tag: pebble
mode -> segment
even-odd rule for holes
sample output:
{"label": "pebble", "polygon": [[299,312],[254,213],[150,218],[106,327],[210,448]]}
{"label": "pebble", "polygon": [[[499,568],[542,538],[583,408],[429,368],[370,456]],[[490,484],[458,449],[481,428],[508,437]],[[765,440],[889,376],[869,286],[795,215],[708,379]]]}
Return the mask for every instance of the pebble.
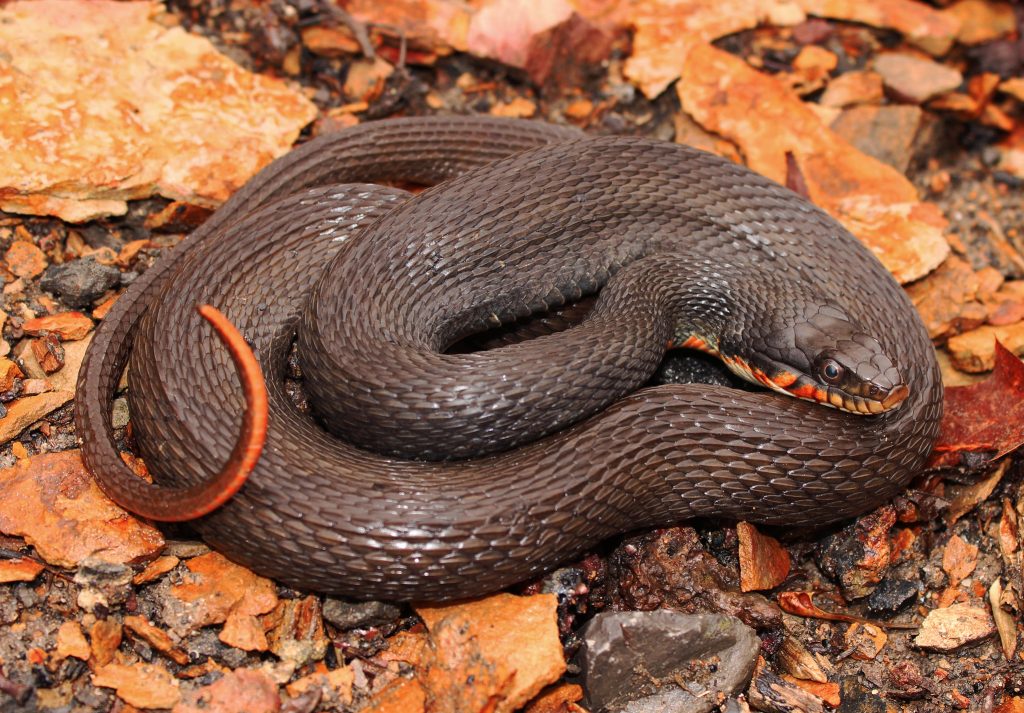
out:
{"label": "pebble", "polygon": [[328,598],[324,601],[322,615],[324,620],[343,631],[361,628],[379,627],[392,623],[401,616],[401,611],[396,605],[379,601],[351,602],[338,599]]}
{"label": "pebble", "polygon": [[41,288],[60,297],[65,304],[75,307],[87,307],[105,292],[120,283],[120,272],[114,267],[103,265],[90,258],[83,258],[59,265],[51,265],[43,274],[40,283]]}
{"label": "pebble", "polygon": [[584,704],[588,711],[614,713],[644,713],[648,711],[678,710],[699,713],[713,710],[721,696],[728,696],[744,688],[750,679],[759,650],[759,642],[753,630],[734,617],[714,614],[688,615],[668,610],[643,612],[601,612],[583,628],[583,643],[577,657],[581,680],[586,693]]}
{"label": "pebble", "polygon": [[904,579],[891,574],[880,582],[878,586],[867,598],[865,602],[868,610],[874,614],[893,615],[915,599],[924,586],[920,579],[914,580]]}

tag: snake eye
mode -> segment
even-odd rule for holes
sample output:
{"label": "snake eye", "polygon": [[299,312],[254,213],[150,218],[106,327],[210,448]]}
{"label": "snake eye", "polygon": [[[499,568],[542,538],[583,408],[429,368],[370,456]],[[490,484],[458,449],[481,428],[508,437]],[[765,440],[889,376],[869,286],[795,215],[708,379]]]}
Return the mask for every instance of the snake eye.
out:
{"label": "snake eye", "polygon": [[820,371],[822,378],[827,382],[834,385],[840,381],[844,373],[844,368],[832,359],[827,359],[821,364]]}

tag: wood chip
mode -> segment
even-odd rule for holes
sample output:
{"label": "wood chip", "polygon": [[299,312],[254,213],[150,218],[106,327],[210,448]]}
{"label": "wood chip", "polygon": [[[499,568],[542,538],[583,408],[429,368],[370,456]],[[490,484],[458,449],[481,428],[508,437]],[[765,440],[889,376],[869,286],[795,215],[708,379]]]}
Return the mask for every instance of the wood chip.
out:
{"label": "wood chip", "polygon": [[1009,662],[1013,661],[1017,646],[1017,624],[1014,616],[1004,609],[1002,605],[1003,590],[1001,580],[997,577],[992,583],[988,591],[988,598],[990,607],[1005,658]]}

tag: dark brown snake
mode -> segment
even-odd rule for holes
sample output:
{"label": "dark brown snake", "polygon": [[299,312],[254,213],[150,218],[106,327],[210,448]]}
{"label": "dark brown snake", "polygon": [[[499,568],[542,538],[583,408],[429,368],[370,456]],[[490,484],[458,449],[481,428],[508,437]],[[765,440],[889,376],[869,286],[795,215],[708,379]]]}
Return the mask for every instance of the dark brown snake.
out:
{"label": "dark brown snake", "polygon": [[[584,138],[575,131],[534,122],[437,117],[370,123],[313,140],[268,166],[121,297],[97,330],[80,375],[76,417],[85,460],[107,493],[130,510],[157,517],[186,517],[210,498],[220,468],[235,448],[246,404],[233,361],[194,308],[201,302],[220,308],[248,339],[263,371],[271,404],[266,446],[241,491],[193,524],[213,547],[258,572],[299,588],[366,598],[441,600],[489,592],[542,573],[610,535],[710,515],[791,526],[825,523],[864,512],[900,492],[930,452],[941,414],[942,390],[929,338],[908,298],[879,262],[834,220],[795,194],[730,162],[678,145],[633,138]],[[737,371],[784,390],[880,415],[860,415],[768,391],[752,393],[702,384],[636,389],[657,365],[667,342],[717,351]],[[443,353],[461,337],[556,307],[600,290],[596,306],[580,327],[471,355]],[[159,485],[144,483],[119,458],[110,417],[112,397],[129,357],[130,407],[136,444]],[[349,445],[295,405],[283,379],[296,332],[305,390],[333,431],[383,455]],[[364,183],[389,179],[439,186],[417,195]]]}

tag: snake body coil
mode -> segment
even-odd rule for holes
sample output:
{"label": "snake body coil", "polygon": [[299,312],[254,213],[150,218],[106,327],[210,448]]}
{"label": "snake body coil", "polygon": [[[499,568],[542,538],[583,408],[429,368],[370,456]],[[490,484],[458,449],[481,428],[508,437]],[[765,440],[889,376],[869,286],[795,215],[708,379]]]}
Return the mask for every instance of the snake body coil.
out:
{"label": "snake body coil", "polygon": [[[362,597],[439,600],[488,592],[543,572],[606,536],[702,515],[793,525],[825,523],[862,512],[898,493],[921,466],[938,431],[942,388],[929,339],[906,295],[874,257],[833,220],[801,198],[741,167],[692,149],[639,139],[581,138],[576,132],[536,123],[465,117],[407,119],[373,123],[314,140],[268,166],[197,231],[132,285],[98,328],[80,376],[76,417],[87,465],[114,499],[131,509],[207,482],[234,447],[245,404],[232,363],[195,313],[196,302],[214,303],[239,327],[260,360],[272,404],[266,447],[243,489],[222,508],[194,522],[204,539],[234,560],[295,587]],[[724,357],[756,341],[762,352],[793,357],[791,319],[825,332],[847,319],[861,330],[849,344],[874,344],[898,366],[909,394],[898,408],[868,418],[788,397],[701,385],[656,387],[617,397],[646,378],[667,341],[713,337]],[[593,314],[580,328],[479,354],[441,354],[457,338],[591,294],[604,287]],[[294,405],[283,378],[297,329],[303,370],[319,415],[357,443],[393,453],[435,458],[494,452],[485,457],[441,463],[391,458],[346,444]],[[110,401],[129,356],[130,406],[138,447],[160,486],[145,484],[122,463],[113,442]],[[418,196],[358,182],[388,179],[441,185]],[[666,307],[692,315],[672,324],[662,317]]]}

